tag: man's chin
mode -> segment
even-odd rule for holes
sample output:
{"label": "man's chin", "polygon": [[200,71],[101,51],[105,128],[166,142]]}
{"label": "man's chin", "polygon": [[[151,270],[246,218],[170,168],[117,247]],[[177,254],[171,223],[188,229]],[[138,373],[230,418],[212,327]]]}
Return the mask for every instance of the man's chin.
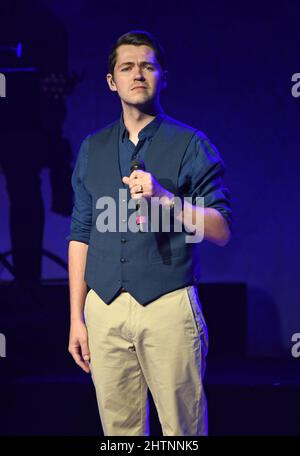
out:
{"label": "man's chin", "polygon": [[153,105],[153,100],[131,100],[124,103],[130,106],[135,107],[136,107],[140,109],[142,108],[144,109]]}

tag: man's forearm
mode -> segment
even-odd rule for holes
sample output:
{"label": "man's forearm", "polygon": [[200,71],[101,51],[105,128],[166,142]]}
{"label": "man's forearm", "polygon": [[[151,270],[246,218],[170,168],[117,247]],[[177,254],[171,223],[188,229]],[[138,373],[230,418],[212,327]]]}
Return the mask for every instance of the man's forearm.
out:
{"label": "man's forearm", "polygon": [[[213,208],[204,208],[185,202],[184,205],[184,210],[177,213],[176,218],[181,221],[190,232],[204,231],[203,235],[203,239],[216,244],[219,246],[225,246],[229,242],[231,235],[228,223],[219,211]],[[200,226],[204,226],[201,231]]]}
{"label": "man's forearm", "polygon": [[[229,242],[231,233],[227,222],[220,212],[213,208],[204,208],[200,206],[193,205],[187,201],[181,203],[179,199],[180,206],[178,211],[178,206],[175,206],[174,217],[179,221],[184,224],[186,230],[193,234],[194,232],[203,234],[203,239],[224,247]],[[174,195],[166,191],[161,201],[167,207],[174,204]]]}
{"label": "man's forearm", "polygon": [[219,211],[213,208],[204,208],[204,239],[208,241],[212,242],[220,246],[225,246],[229,241],[231,237],[231,233],[228,224],[226,220]]}
{"label": "man's forearm", "polygon": [[83,320],[83,312],[84,304],[87,292],[87,288],[86,283],[84,280],[84,276],[88,246],[88,245],[82,242],[74,241],[70,241],[69,244],[68,260],[69,272],[70,301],[70,318],[71,322],[74,321]]}

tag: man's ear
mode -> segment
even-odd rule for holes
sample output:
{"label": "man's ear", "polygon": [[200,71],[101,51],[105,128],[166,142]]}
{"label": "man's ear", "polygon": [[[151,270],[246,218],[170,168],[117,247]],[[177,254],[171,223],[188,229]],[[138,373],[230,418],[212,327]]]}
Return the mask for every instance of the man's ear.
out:
{"label": "man's ear", "polygon": [[110,90],[114,91],[118,91],[117,90],[115,83],[113,79],[113,75],[109,73],[106,76],[107,82],[110,89]]}

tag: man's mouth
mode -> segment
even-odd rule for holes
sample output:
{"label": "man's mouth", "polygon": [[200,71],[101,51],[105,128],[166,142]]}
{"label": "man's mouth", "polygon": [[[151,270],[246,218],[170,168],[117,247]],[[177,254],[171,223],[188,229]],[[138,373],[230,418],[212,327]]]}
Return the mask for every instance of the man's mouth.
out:
{"label": "man's mouth", "polygon": [[135,87],[131,90],[140,89],[146,89],[146,87],[144,86],[137,86]]}

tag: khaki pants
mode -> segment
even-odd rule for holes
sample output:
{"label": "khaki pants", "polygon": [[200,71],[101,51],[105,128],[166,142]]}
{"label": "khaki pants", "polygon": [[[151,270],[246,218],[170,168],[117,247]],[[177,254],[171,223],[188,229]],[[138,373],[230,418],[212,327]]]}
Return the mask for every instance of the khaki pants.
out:
{"label": "khaki pants", "polygon": [[208,348],[208,335],[196,287],[188,286],[168,293],[144,306],[139,303],[127,292],[121,293],[109,306],[91,289],[87,295],[84,310],[90,353],[90,369],[96,392],[98,406],[104,435],[119,436],[149,436],[147,387],[149,387],[155,404],[164,436],[192,436],[207,435],[208,430],[207,419],[207,404],[203,384],[203,377],[205,369],[205,360]]}

